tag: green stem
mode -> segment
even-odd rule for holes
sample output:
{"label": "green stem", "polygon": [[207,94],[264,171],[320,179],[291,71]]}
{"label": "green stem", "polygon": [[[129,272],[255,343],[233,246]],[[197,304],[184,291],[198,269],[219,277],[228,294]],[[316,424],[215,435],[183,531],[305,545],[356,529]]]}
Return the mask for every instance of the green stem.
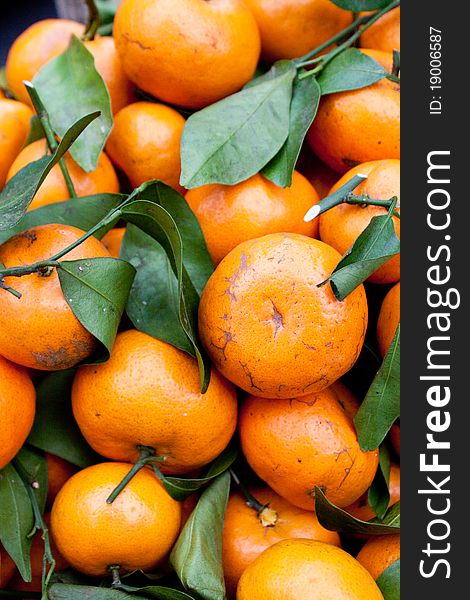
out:
{"label": "green stem", "polygon": [[84,41],[93,40],[96,34],[100,24],[100,15],[95,3],[94,0],[85,0],[88,10],[88,20],[85,31],[82,37]]}
{"label": "green stem", "polygon": [[[12,463],[23,482],[29,497],[33,511],[35,523],[34,524],[33,535],[38,530],[42,530],[42,538],[44,542],[44,549],[42,575],[42,599],[47,600],[47,590],[50,579],[54,571],[56,563],[52,553],[49,536],[49,530],[45,522],[34,491],[39,485],[36,479],[26,471],[19,460],[15,458]],[[48,564],[51,567],[48,569]]]}
{"label": "green stem", "polygon": [[[39,95],[31,82],[25,81],[24,84],[30,97],[44,131],[51,154],[55,152],[58,146],[49,118],[48,114],[41,100]],[[63,158],[59,159],[59,165],[65,180],[70,197],[71,198],[76,198],[77,196],[73,183]]]}
{"label": "green stem", "polygon": [[120,577],[120,566],[118,565],[113,565],[109,567],[109,568],[112,578],[111,588],[116,589],[120,588],[122,585]]}
{"label": "green stem", "polygon": [[156,462],[164,462],[167,458],[155,456],[155,449],[147,446],[138,446],[140,453],[139,459],[137,461],[109,496],[106,501],[107,504],[112,504],[114,501],[138,472],[147,465]]}
{"label": "green stem", "polygon": [[247,488],[242,482],[234,471],[230,468],[230,474],[232,478],[240,489],[245,498],[248,505],[255,510],[256,510],[259,515],[267,506],[262,504],[251,494]]}
{"label": "green stem", "polygon": [[[369,205],[382,207],[389,210],[392,204],[396,205],[398,198],[395,196],[387,200],[375,200],[370,198],[366,196],[357,196],[350,194],[342,201],[347,204],[365,206]],[[393,210],[393,216],[394,216],[400,219],[400,215],[397,211]]]}
{"label": "green stem", "polygon": [[[380,11],[368,16],[368,20],[364,24],[362,28],[358,29],[344,42],[339,45],[323,57],[321,64],[313,70],[303,73],[299,76],[300,80],[317,73],[321,70],[338,55],[351,46],[358,40],[361,35],[379,19],[388,12],[400,5],[400,0],[396,0],[385,7]],[[308,61],[304,60],[296,65],[299,67],[304,67],[310,64]],[[312,56],[318,53],[318,49],[314,50]],[[343,33],[347,30],[345,29]]]}

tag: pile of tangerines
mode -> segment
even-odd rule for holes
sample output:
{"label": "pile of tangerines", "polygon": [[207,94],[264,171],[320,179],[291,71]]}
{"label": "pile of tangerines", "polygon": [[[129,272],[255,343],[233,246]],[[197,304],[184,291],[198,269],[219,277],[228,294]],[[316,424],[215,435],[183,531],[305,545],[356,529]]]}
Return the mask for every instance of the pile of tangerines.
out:
{"label": "pile of tangerines", "polygon": [[[92,35],[82,23],[58,19],[37,22],[21,34],[9,49],[0,106],[0,209],[25,196],[32,167],[45,156],[54,155],[61,134],[48,135],[48,111],[41,112],[26,87],[44,67],[67,50],[72,36],[82,39],[109,94],[114,124],[94,169],[83,169],[69,152],[45,174],[16,223],[0,231],[0,589],[25,598],[146,598],[268,600],[366,600],[399,598],[398,588],[383,583],[385,572],[399,565],[399,529],[384,517],[400,499],[399,422],[388,427],[381,449],[362,446],[354,423],[364,395],[398,335],[400,295],[399,253],[387,258],[340,300],[328,279],[374,219],[388,214],[399,237],[399,81],[396,64],[399,48],[399,2],[369,0],[121,0],[115,16],[112,36]],[[323,95],[298,157],[290,186],[280,187],[261,171],[232,185],[214,180],[188,190],[181,183],[181,144],[191,117],[240,91],[277,61],[297,59],[320,47],[304,75],[352,34],[357,33],[353,47],[391,75],[369,85]],[[118,218],[95,236],[75,224],[104,196],[124,198],[149,181],[162,182],[195,221],[166,208],[177,224],[167,237],[174,255],[160,264],[150,249],[149,229],[135,241],[138,219],[129,224]],[[124,313],[116,308],[116,328],[107,355],[89,322],[101,309],[84,308],[87,290],[70,298],[55,257],[66,248],[65,261],[109,260],[130,263],[136,275]],[[189,303],[189,280],[204,254],[214,265],[187,312],[197,323],[196,353],[191,351],[183,309]],[[105,270],[98,294],[110,299],[126,286],[117,279],[107,284]],[[148,301],[138,294],[154,272],[162,274]],[[333,194],[340,198],[313,219],[304,218],[313,206],[324,207]],[[50,420],[65,424],[41,435],[53,396]],[[182,271],[172,236],[177,229],[182,240]],[[170,318],[183,322],[178,335],[165,332]],[[379,515],[374,497],[379,488],[388,501]],[[341,191],[355,175],[362,178],[357,187],[341,196]],[[340,527],[348,517],[365,532]],[[74,461],[76,443],[88,450]],[[139,313],[130,309],[132,298],[139,298]],[[172,302],[176,285],[181,304]],[[324,508],[315,507],[321,490]],[[383,12],[369,27],[367,18]]]}

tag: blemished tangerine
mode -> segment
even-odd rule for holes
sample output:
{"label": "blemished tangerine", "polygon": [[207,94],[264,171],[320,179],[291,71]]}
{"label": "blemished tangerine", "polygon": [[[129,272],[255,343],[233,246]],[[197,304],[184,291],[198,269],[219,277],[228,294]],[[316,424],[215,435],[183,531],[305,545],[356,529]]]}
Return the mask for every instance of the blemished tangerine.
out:
{"label": "blemished tangerine", "polygon": [[[64,158],[65,164],[69,173],[77,196],[81,197],[101,193],[119,193],[119,183],[114,168],[106,154],[102,152],[99,157],[98,163],[95,169],[88,173],[81,168],[67,152]],[[70,195],[63,175],[58,163],[51,170],[35,195],[28,209],[30,210],[69,199]],[[18,155],[8,171],[7,180],[11,179],[17,172],[31,162],[39,159],[50,152],[44,139],[33,142],[25,147]]]}
{"label": "blemished tangerine", "polygon": [[380,590],[366,569],[348,553],[333,545],[318,541],[302,539],[291,539],[281,541],[267,549],[253,562],[245,570],[239,582],[237,590],[237,600],[293,600],[384,600]]}
{"label": "blemished tangerine", "polygon": [[260,40],[258,28],[253,15],[242,0],[122,0],[115,16],[113,34],[124,69],[130,79],[140,88],[167,103],[195,109],[204,107],[237,91],[253,77],[260,53]]}
{"label": "blemished tangerine", "polygon": [[185,120],[176,110],[162,104],[143,101],[131,104],[120,111],[115,117],[114,126],[106,145],[106,150],[112,160],[127,176],[132,185],[136,187],[145,182],[154,179],[160,180],[176,189],[181,190],[179,183],[181,169],[180,148],[180,142]]}
{"label": "blemished tangerine", "polygon": [[292,185],[286,188],[280,188],[259,174],[255,175],[247,180],[233,186],[214,184],[209,184],[187,191],[186,200],[200,223],[212,260],[216,265],[234,248],[241,242],[273,233],[285,232],[301,234],[312,237],[318,237],[318,224],[315,220],[305,224],[303,217],[310,207],[319,201],[319,197],[314,188],[303,175],[294,170]]}
{"label": "blemished tangerine", "polygon": [[[34,273],[20,277],[5,277],[5,284],[21,293],[21,298],[16,297],[4,290],[0,290],[0,353],[13,362],[35,369],[50,371],[65,369],[75,365],[89,356],[96,347],[95,338],[87,331],[74,314],[63,294],[56,269],[45,275]],[[78,228],[61,224],[48,224],[35,227],[16,235],[0,245],[0,261],[7,267],[25,266],[50,258],[80,238],[85,233]],[[89,238],[67,254],[64,260],[74,260],[110,256],[105,247],[94,236]]]}
{"label": "blemished tangerine", "polygon": [[0,100],[0,190],[4,187],[7,177],[8,171],[21,149],[27,138],[30,126],[30,120],[33,115],[32,111],[29,107],[22,103],[14,100],[4,98]]}
{"label": "blemished tangerine", "polygon": [[398,283],[389,290],[382,303],[377,323],[377,341],[382,357],[384,357],[393,339],[400,320],[400,283]]}
{"label": "blemished tangerine", "polygon": [[320,241],[297,234],[278,233],[241,243],[222,260],[209,280],[203,292],[199,308],[199,331],[202,343],[214,364],[228,379],[247,392],[257,396],[275,398],[290,398],[305,395],[325,388],[340,377],[352,367],[361,350],[367,325],[368,314],[366,297],[363,287],[359,285],[342,303],[336,299],[329,284],[318,286],[329,277],[341,258],[336,250]]}
{"label": "blemished tangerine", "polygon": [[[320,159],[337,172],[343,173],[358,164],[374,160],[396,158],[400,158],[400,85],[385,78],[371,85],[360,89],[330,94],[323,96],[316,116],[307,136],[310,146]],[[390,54],[376,50],[361,50],[382,64],[390,72],[392,58]]]}
{"label": "blemished tangerine", "polygon": [[[22,446],[30,432],[34,420],[36,403],[36,393],[30,377],[26,369],[11,362],[0,355],[0,411],[2,423],[0,429],[0,469],[4,468],[14,457]],[[7,293],[0,289],[1,294]]]}
{"label": "blemished tangerine", "polygon": [[185,473],[209,463],[223,451],[235,430],[237,419],[237,403],[235,389],[216,370],[212,370],[210,383],[206,393],[201,394],[197,361],[179,349],[137,330],[129,330],[118,334],[109,360],[104,364],[80,367],[73,382],[72,403],[75,419],[88,442],[98,453],[114,460],[135,462],[139,456],[139,446],[147,446],[154,449],[157,455],[168,458],[158,466],[166,473]]}
{"label": "blemished tangerine", "polygon": [[168,554],[179,532],[181,516],[180,504],[171,498],[152,470],[145,468],[136,474],[111,505],[105,501],[129,470],[129,465],[124,463],[100,463],[80,471],[67,481],[60,491],[52,507],[51,527],[59,551],[74,568],[90,576],[109,576],[109,567],[118,566],[121,573],[131,572],[138,569],[151,570]]}
{"label": "blemished tangerine", "polygon": [[[387,209],[379,206],[342,203],[323,213],[320,217],[319,231],[321,240],[331,245],[344,255],[368,225],[373,217],[387,215]],[[365,162],[351,169],[330,189],[330,195],[354,176],[360,174],[368,176],[353,192],[357,196],[365,196],[375,200],[388,200],[395,196],[399,199],[395,211],[400,213],[400,161],[396,159],[390,159]],[[394,283],[400,279],[400,256],[398,253],[376,270],[367,280],[373,283]],[[400,237],[400,219],[394,215],[392,219],[396,234]]]}
{"label": "blemished tangerine", "polygon": [[368,540],[362,548],[357,556],[357,560],[366,568],[375,580],[380,576],[387,567],[400,558],[400,534],[392,534],[390,535],[377,536]]}
{"label": "blemished tangerine", "polygon": [[258,486],[249,490],[257,501],[266,507],[261,513],[247,504],[246,498],[241,494],[237,492],[230,496],[225,514],[223,538],[223,566],[226,586],[229,597],[235,596],[236,587],[243,572],[265,549],[284,539],[295,538],[301,538],[312,539],[329,543],[340,546],[340,538],[336,532],[330,531],[321,526],[314,512],[304,510],[294,506],[266,486]]}
{"label": "blemished tangerine", "polygon": [[377,470],[378,451],[364,452],[360,448],[353,422],[338,401],[335,393],[327,389],[298,398],[280,399],[257,398],[249,395],[241,405],[239,420],[239,431],[242,449],[248,462],[258,476],[280,495],[294,505],[307,510],[315,510],[315,486],[320,487],[328,499],[338,506],[345,507],[359,498],[369,487]]}
{"label": "blemished tangerine", "polygon": [[70,42],[72,35],[81,36],[84,31],[84,25],[75,21],[66,19],[47,19],[36,22],[19,35],[9,49],[5,67],[8,86],[15,97],[27,104],[32,104],[23,82],[24,80],[31,81],[36,74],[46,63],[66,50]]}
{"label": "blemished tangerine", "polygon": [[246,0],[256,19],[261,34],[262,55],[267,61],[272,62],[281,59],[288,59],[300,57],[317,47],[342,30],[352,22],[352,15],[350,11],[343,10],[329,0],[275,0]]}
{"label": "blemished tangerine", "polygon": [[[366,30],[361,36],[359,40],[360,47],[368,48],[388,52],[393,52],[393,50],[400,50],[400,24],[401,20],[400,9],[400,5],[388,12]],[[364,12],[360,16],[368,14]]]}

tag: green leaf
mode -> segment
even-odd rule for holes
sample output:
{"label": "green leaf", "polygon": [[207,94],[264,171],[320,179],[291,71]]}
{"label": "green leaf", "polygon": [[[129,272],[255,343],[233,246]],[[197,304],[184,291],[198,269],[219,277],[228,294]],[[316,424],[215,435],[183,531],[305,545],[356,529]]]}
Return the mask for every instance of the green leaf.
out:
{"label": "green leaf", "polygon": [[317,80],[313,77],[301,79],[297,76],[294,80],[290,110],[289,133],[286,141],[278,153],[262,170],[263,175],[280,187],[286,187],[292,185],[292,174],[295,168],[305,136],[316,115],[321,93]]}
{"label": "green leaf", "polygon": [[98,117],[99,113],[95,112],[82,117],[67,130],[55,152],[51,155],[47,155],[27,165],[18,171],[6,184],[0,194],[0,230],[8,229],[16,225],[25,213],[33,198],[50,171],[59,161],[89,124]]}
{"label": "green leaf", "polygon": [[342,52],[335,58],[325,66],[318,78],[318,82],[320,86],[322,95],[358,89],[374,84],[384,78],[387,74],[386,69],[375,60],[362,52],[355,48],[348,48]]}
{"label": "green leaf", "polygon": [[383,362],[373,381],[361,406],[354,420],[361,448],[365,451],[377,448],[385,438],[392,425],[400,415],[400,324],[399,324]]}
{"label": "green leaf", "polygon": [[380,448],[379,457],[379,468],[378,468],[373,482],[368,492],[368,501],[369,505],[377,516],[382,520],[385,515],[390,502],[389,484],[390,474],[390,454],[386,444],[382,444]]}
{"label": "green leaf", "polygon": [[60,457],[83,469],[99,461],[99,457],[91,448],[83,437],[73,417],[70,399],[70,391],[75,372],[74,368],[69,370],[53,372],[46,375],[39,383],[36,388],[37,398],[36,415],[32,430],[27,440],[29,444],[44,451]]}
{"label": "green leaf", "polygon": [[15,457],[15,465],[19,464],[21,468],[19,472],[24,474],[26,482],[36,482],[38,486],[33,486],[33,490],[37,500],[38,506],[43,514],[46,503],[48,486],[47,462],[44,454],[34,449],[24,446]]}
{"label": "green leaf", "polygon": [[108,36],[112,35],[114,19],[116,13],[117,7],[117,3],[111,2],[108,0],[95,0],[95,4],[99,12],[100,18],[100,24],[98,30],[98,34],[101,36]]}
{"label": "green leaf", "polygon": [[61,584],[54,583],[56,584],[51,585],[48,591],[48,596],[49,600],[113,600],[140,599],[145,600],[145,596],[135,595],[126,592],[104,588],[79,585]]}
{"label": "green leaf", "polygon": [[225,600],[225,587],[222,563],[222,537],[224,516],[230,489],[230,473],[225,472],[214,480],[203,493],[182,531],[176,543],[170,556],[170,561],[185,588],[194,592],[204,600]]}
{"label": "green leaf", "polygon": [[100,111],[101,115],[94,124],[89,127],[71,149],[71,155],[80,166],[87,172],[94,170],[113,125],[113,121],[108,90],[101,76],[95,68],[93,56],[76,36],[72,36],[69,47],[60,55],[45,64],[33,79],[33,83],[48,113],[52,128],[58,136],[62,137],[72,124],[83,115],[91,112]]}
{"label": "green leaf", "polygon": [[161,476],[162,482],[169,494],[175,499],[181,501],[229,469],[237,457],[238,452],[235,445],[231,444],[214,460],[200,477],[191,479],[166,476]]}
{"label": "green leaf", "polygon": [[393,1],[391,0],[332,0],[332,2],[341,8],[355,12],[366,11],[378,10],[384,8]]}
{"label": "green leaf", "polygon": [[315,487],[315,510],[319,521],[326,529],[351,534],[380,535],[395,533],[399,533],[400,521],[400,503],[398,502],[391,507],[381,521],[376,519],[367,522],[356,518],[337,506],[330,502],[319,487]]}
{"label": "green leaf", "polygon": [[392,219],[390,214],[373,217],[366,228],[355,241],[353,245],[346,253],[338,264],[330,277],[319,285],[323,285],[330,282],[333,293],[338,300],[343,300],[381,266],[386,263],[389,259],[400,251],[400,241],[396,234]]}
{"label": "green leaf", "polygon": [[[36,226],[50,223],[71,225],[87,231],[104,218],[110,211],[118,206],[126,196],[122,194],[97,194],[91,196],[81,197],[47,205],[28,212],[23,217],[15,226],[5,231],[0,231],[0,243],[21,232]],[[94,235],[100,239],[111,226],[104,228]]]}
{"label": "green leaf", "polygon": [[136,273],[129,295],[126,308],[126,312],[136,328],[152,336],[165,341],[194,356],[194,349],[181,324],[178,312],[178,282],[164,248],[156,241],[137,227],[129,223],[121,247],[121,257],[135,267]]}
{"label": "green leaf", "polygon": [[23,147],[25,147],[34,142],[45,137],[44,131],[41,123],[37,115],[33,115],[30,120],[30,125],[29,132]]}
{"label": "green leaf", "polygon": [[201,294],[214,269],[201,228],[197,219],[183,196],[172,188],[160,181],[154,180],[145,183],[135,190],[130,198],[152,201],[162,207],[171,215],[177,226],[183,245],[183,263],[197,292]]}
{"label": "green leaf", "polygon": [[0,542],[14,561],[23,579],[27,582],[31,582],[31,571],[30,554],[31,540],[28,536],[34,528],[34,516],[31,501],[22,480],[13,466],[9,463],[0,473]]}
{"label": "green leaf", "polygon": [[191,342],[198,362],[201,378],[201,388],[204,393],[209,383],[210,371],[210,364],[198,340],[197,327],[197,313],[199,301],[199,297],[183,263],[183,243],[177,226],[171,215],[161,206],[145,200],[138,200],[124,206],[121,212],[121,217],[128,222],[133,223],[159,243],[165,250],[177,279],[178,283],[174,299],[175,306],[177,306],[180,323],[185,333]]}
{"label": "green leaf", "polygon": [[109,257],[99,257],[69,261],[61,261],[58,273],[63,294],[69,306],[82,325],[111,352],[119,324],[124,310],[136,270],[126,261]]}
{"label": "green leaf", "polygon": [[273,78],[262,76],[257,79],[265,78],[262,82],[243,90],[191,115],[187,121],[183,132],[181,144],[181,158],[182,164],[181,185],[188,188],[193,188],[209,183],[235,184],[247,179],[261,170],[278,152],[287,138],[289,130],[289,118],[292,89],[292,84],[296,71],[294,65],[289,60],[273,66],[277,73]]}
{"label": "green leaf", "polygon": [[377,584],[382,593],[384,600],[400,600],[400,558],[388,566],[377,579]]}
{"label": "green leaf", "polygon": [[[161,586],[149,586],[141,588],[134,588],[127,586],[125,586],[126,591],[128,591],[132,593],[136,592],[145,594],[145,598],[155,598],[159,600],[195,600],[194,597],[184,592],[179,590]],[[136,598],[135,594],[133,597]]]}

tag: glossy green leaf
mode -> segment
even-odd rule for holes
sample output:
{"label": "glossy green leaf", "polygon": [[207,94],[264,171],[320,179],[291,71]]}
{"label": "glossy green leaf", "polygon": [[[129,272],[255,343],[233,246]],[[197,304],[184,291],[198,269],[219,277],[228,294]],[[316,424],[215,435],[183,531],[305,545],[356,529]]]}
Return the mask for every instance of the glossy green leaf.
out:
{"label": "glossy green leaf", "polygon": [[378,578],[376,582],[383,595],[384,600],[400,600],[400,558],[387,567]]}
{"label": "glossy green leaf", "polygon": [[137,226],[160,244],[164,249],[168,257],[173,270],[177,277],[178,284],[174,300],[182,328],[191,342],[198,362],[201,378],[201,388],[203,392],[208,388],[210,373],[210,364],[198,340],[197,319],[197,313],[199,301],[199,297],[183,263],[183,243],[177,226],[171,215],[161,206],[145,200],[138,200],[124,206],[121,212],[121,218]]}
{"label": "glossy green leaf", "polygon": [[327,499],[320,487],[315,487],[315,510],[319,521],[326,529],[351,534],[380,535],[384,535],[399,532],[400,524],[400,503],[398,502],[391,507],[387,512],[383,520],[376,519],[366,522],[354,517],[343,509],[336,506]]}
{"label": "glossy green leaf", "polygon": [[108,36],[112,35],[114,19],[116,13],[117,7],[117,3],[107,0],[95,0],[95,4],[99,12],[100,18],[100,24],[98,30],[98,34],[101,36]]}
{"label": "glossy green leaf", "polygon": [[24,144],[24,148],[25,147],[34,142],[45,137],[44,131],[41,123],[37,115],[33,115],[30,120],[30,125],[28,135]]}
{"label": "glossy green leaf", "polygon": [[162,586],[148,586],[140,588],[133,588],[128,586],[124,586],[125,590],[132,593],[136,592],[140,594],[145,594],[145,598],[155,598],[158,600],[195,600],[194,597],[182,591]]}
{"label": "glossy green leaf", "polygon": [[383,8],[390,4],[392,0],[330,0],[335,4],[341,8],[355,12],[366,11],[378,10]]}
{"label": "glossy green leaf", "polygon": [[133,225],[129,224],[122,243],[120,256],[136,268],[136,274],[129,295],[126,310],[129,317],[136,328],[154,337],[165,341],[194,356],[194,349],[181,324],[178,311],[178,282],[166,253],[162,246],[151,237]]}
{"label": "glossy green leaf", "polygon": [[379,457],[379,466],[371,486],[368,492],[368,503],[376,515],[381,519],[385,516],[387,510],[390,502],[389,482],[390,476],[390,453],[386,444],[382,444],[380,448]]}
{"label": "glossy green leaf", "polygon": [[201,294],[214,269],[201,228],[197,219],[183,196],[169,186],[160,181],[153,180],[145,183],[135,190],[129,199],[149,200],[162,207],[171,215],[177,226],[183,245],[183,264],[197,292]]}
{"label": "glossy green leaf", "polygon": [[0,542],[16,564],[22,577],[26,581],[31,581],[31,569],[30,556],[31,538],[27,536],[32,532],[34,524],[34,516],[31,501],[22,480],[13,466],[9,463],[0,473]]}
{"label": "glossy green leaf", "polygon": [[387,71],[382,65],[372,58],[355,48],[350,48],[345,50],[325,66],[318,78],[318,82],[320,86],[322,95],[358,89],[371,85],[381,80],[387,75]]}
{"label": "glossy green leaf", "polygon": [[174,547],[170,557],[170,561],[184,586],[188,590],[195,593],[204,600],[225,600],[225,587],[222,563],[222,537],[224,517],[230,489],[230,474],[226,472],[217,478],[206,488],[184,527]]}
{"label": "glossy green leaf", "polygon": [[95,68],[93,56],[76,36],[72,36],[69,47],[60,55],[46,63],[34,77],[33,83],[48,113],[52,128],[58,136],[62,137],[72,124],[85,114],[97,111],[101,113],[96,122],[91,125],[69,151],[78,164],[87,172],[94,170],[113,125],[113,121],[108,90],[101,76]]}
{"label": "glossy green leaf", "polygon": [[289,61],[283,61],[282,67],[275,65],[278,74],[273,78],[266,77],[262,82],[252,86],[207,107],[189,117],[184,128],[181,144],[181,157],[182,165],[181,184],[189,189],[209,183],[236,184],[259,172],[278,152],[287,138],[289,130],[289,120],[292,84],[296,71],[294,65]]}
{"label": "glossy green leaf", "polygon": [[399,324],[383,362],[373,381],[361,406],[354,420],[360,445],[363,450],[374,450],[382,443],[395,420],[400,416],[400,324]]}
{"label": "glossy green leaf", "polygon": [[36,415],[32,430],[27,440],[32,446],[60,457],[79,467],[84,468],[99,461],[99,457],[91,448],[83,437],[73,416],[70,399],[70,391],[75,372],[74,368],[69,370],[53,372],[42,378],[36,388],[37,398]]}
{"label": "glossy green leaf", "polygon": [[[0,244],[14,235],[35,226],[51,223],[70,225],[86,231],[90,229],[105,217],[112,209],[116,208],[125,198],[124,194],[98,194],[90,196],[81,197],[47,205],[28,212],[23,217],[15,226],[5,231],[0,231]],[[107,226],[94,235],[99,239],[111,228]]]}
{"label": "glossy green leaf", "polygon": [[229,469],[237,457],[237,448],[232,444],[214,460],[199,478],[181,478],[169,476],[161,476],[162,482],[169,494],[175,499],[180,501],[183,500]]}
{"label": "glossy green leaf", "polygon": [[330,277],[319,285],[330,282],[333,293],[338,300],[343,300],[381,266],[400,251],[400,241],[396,234],[391,215],[386,215],[373,217],[367,227],[360,235],[338,264]]}
{"label": "glossy green leaf", "polygon": [[274,158],[265,166],[262,172],[264,176],[280,187],[286,187],[292,185],[292,174],[295,168],[305,136],[316,115],[321,93],[317,80],[313,77],[301,79],[297,76],[294,80],[292,92],[292,98],[290,108],[289,133],[286,141]]}
{"label": "glossy green leaf", "polygon": [[124,260],[104,257],[67,261],[61,261],[58,273],[62,291],[69,306],[82,325],[111,352],[112,347],[122,315],[124,310],[135,273],[134,268]]}
{"label": "glossy green leaf", "polygon": [[48,591],[48,596],[49,600],[122,600],[131,599],[136,600],[140,599],[145,600],[145,596],[132,594],[122,591],[115,590],[107,588],[94,587],[85,585],[75,585],[55,583],[51,585]]}
{"label": "glossy green leaf", "polygon": [[55,152],[51,155],[47,155],[27,165],[18,171],[6,184],[0,194],[0,231],[8,229],[16,225],[23,216],[36,193],[52,168],[54,167],[91,122],[98,117],[100,113],[94,112],[79,119],[67,130]]}
{"label": "glossy green leaf", "polygon": [[21,469],[19,472],[27,482],[34,483],[33,490],[39,507],[42,513],[46,504],[48,484],[48,479],[47,462],[43,453],[37,450],[24,446],[15,457],[15,466],[19,465]]}

